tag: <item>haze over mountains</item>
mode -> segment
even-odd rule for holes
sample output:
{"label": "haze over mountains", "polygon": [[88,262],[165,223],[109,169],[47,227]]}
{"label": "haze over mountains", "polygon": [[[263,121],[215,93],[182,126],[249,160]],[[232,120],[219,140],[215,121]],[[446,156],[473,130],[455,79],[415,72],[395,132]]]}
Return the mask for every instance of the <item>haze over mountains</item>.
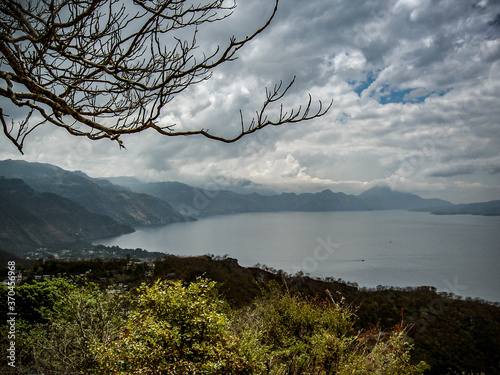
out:
{"label": "haze over mountains", "polygon": [[178,182],[166,182],[144,183],[134,178],[91,178],[81,172],[69,172],[53,165],[13,160],[0,161],[0,249],[14,251],[53,246],[64,246],[101,237],[114,236],[134,231],[133,227],[153,225],[162,225],[215,215],[256,212],[301,211],[317,212],[322,211],[357,211],[402,209],[428,211],[432,213],[447,214],[465,213],[495,215],[500,213],[500,201],[481,204],[471,210],[469,205],[457,205],[438,199],[425,199],[413,194],[393,191],[385,187],[374,187],[357,196],[326,190],[315,194],[307,193],[302,194],[286,193],[272,195],[250,194],[241,194],[226,190],[210,190],[194,187]]}
{"label": "haze over mountains", "polygon": [[438,199],[424,199],[413,194],[392,191],[388,188],[378,187],[373,188],[358,196],[332,192],[328,190],[313,194],[309,193],[298,194],[292,193],[284,193],[275,195],[241,194],[226,190],[210,190],[192,187],[178,182],[165,182],[143,183],[138,180],[130,178],[111,178],[110,181],[127,187],[132,190],[152,195],[168,202],[175,208],[186,215],[197,217],[248,212],[307,211],[311,212],[330,211],[358,211],[396,209],[403,209],[407,210],[428,207],[436,207],[451,206],[452,203]]}

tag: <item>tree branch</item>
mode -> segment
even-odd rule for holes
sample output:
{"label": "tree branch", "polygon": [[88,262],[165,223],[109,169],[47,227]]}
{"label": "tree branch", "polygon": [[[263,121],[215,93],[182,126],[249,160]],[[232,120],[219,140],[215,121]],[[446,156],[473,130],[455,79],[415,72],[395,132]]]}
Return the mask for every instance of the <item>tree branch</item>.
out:
{"label": "tree branch", "polygon": [[[158,121],[169,102],[188,88],[211,78],[215,68],[237,58],[237,52],[269,27],[278,10],[279,0],[275,0],[273,10],[264,23],[248,36],[239,40],[232,36],[225,47],[219,46],[209,53],[198,53],[197,28],[224,20],[232,14],[236,4],[226,5],[224,0],[206,0],[198,5],[185,0],[26,0],[4,0],[0,5],[0,95],[25,112],[23,120],[13,121],[10,127],[5,120],[7,107],[0,110],[0,118],[5,136],[22,152],[25,138],[37,127],[43,124],[49,124],[63,128],[73,135],[86,137],[93,140],[106,138],[117,141],[122,148],[121,135],[138,133],[150,128],[165,136],[201,135],[214,140],[230,143],[267,126],[274,126],[310,120],[325,115],[333,104],[324,107],[319,100],[319,109],[311,114],[312,100],[310,95],[306,105],[285,112],[280,105],[278,116],[271,116],[271,107],[283,99],[295,81],[295,77],[285,88],[281,82],[271,90],[266,88],[266,100],[247,127],[240,110],[240,132],[231,138],[211,133],[207,130],[175,131],[175,124],[160,126]],[[180,39],[186,33],[191,33],[192,38]],[[35,118],[42,118],[37,122],[31,122]]]}

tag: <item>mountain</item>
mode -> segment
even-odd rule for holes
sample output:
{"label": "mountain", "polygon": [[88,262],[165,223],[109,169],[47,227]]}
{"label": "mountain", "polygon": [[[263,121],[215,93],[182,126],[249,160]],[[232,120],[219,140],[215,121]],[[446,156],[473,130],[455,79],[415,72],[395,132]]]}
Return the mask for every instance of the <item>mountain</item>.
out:
{"label": "mountain", "polygon": [[41,247],[45,247],[75,243],[81,241],[87,241],[102,237],[115,236],[135,231],[131,227],[117,222],[106,216],[89,212],[82,206],[66,198],[50,193],[42,193],[34,191],[20,179],[12,179],[0,178],[0,248],[7,250],[23,250]]}
{"label": "mountain", "polygon": [[110,179],[115,183],[122,184],[132,190],[153,195],[168,202],[178,210],[192,216],[201,217],[213,215],[253,212],[308,211],[312,212],[327,211],[355,211],[403,209],[407,210],[434,207],[441,207],[454,206],[450,202],[439,199],[425,199],[413,194],[394,191],[386,187],[374,187],[357,196],[333,192],[329,189],[316,194],[308,193],[299,194],[291,193],[283,193],[278,195],[240,194],[225,190],[208,190],[194,187],[178,182],[164,182],[144,183],[134,178],[125,177]]}
{"label": "mountain", "polygon": [[121,223],[131,226],[162,225],[181,221],[190,220],[175,210],[166,202],[154,197],[144,194],[137,193],[123,187],[115,185],[105,180],[99,179],[93,179],[81,172],[70,172],[49,164],[31,163],[15,160],[0,161],[0,175],[9,178],[20,178],[33,189],[39,192],[49,192],[69,199],[81,205],[91,212],[107,216]]}
{"label": "mountain", "polygon": [[21,178],[36,191],[54,193],[72,200],[82,205],[89,211],[109,216],[117,221],[133,226],[154,224],[158,225],[187,220],[193,217],[203,217],[215,215],[256,212],[306,211],[310,212],[329,211],[354,211],[404,209],[414,209],[451,206],[450,202],[437,199],[425,199],[413,194],[393,191],[384,187],[375,187],[357,196],[327,190],[317,193],[305,193],[301,194],[289,193],[266,195],[256,193],[242,194],[227,190],[212,190],[194,187],[178,182],[162,182],[144,183],[132,177],[124,177],[104,179],[91,178],[81,172],[69,172],[53,165],[8,160],[0,162],[0,176]]}
{"label": "mountain", "polygon": [[264,201],[272,207],[274,207],[276,211],[307,211],[311,212],[332,211],[361,211],[370,210],[370,207],[366,205],[363,201],[353,195],[348,195],[344,193],[335,193],[330,190],[325,190],[316,194],[309,193],[305,193],[297,195],[292,193],[282,194],[275,196],[264,197]]}
{"label": "mountain", "polygon": [[312,211],[355,211],[370,210],[369,206],[360,199],[352,195],[347,195],[343,193],[334,193],[329,190],[314,194],[308,193],[301,194],[289,193],[283,193],[278,195],[240,194],[226,190],[210,190],[194,187],[178,182],[165,182],[143,183],[136,179],[122,178],[118,179],[111,179],[111,181],[123,184],[132,190],[153,195],[167,202],[179,211],[191,216],[200,217],[215,215],[251,212]]}
{"label": "mountain", "polygon": [[440,215],[448,215],[467,214],[471,215],[494,216],[500,216],[500,200],[493,200],[495,201],[464,204],[459,204],[454,206],[446,207],[438,207],[430,208],[419,210],[420,211],[430,212],[431,214]]}
{"label": "mountain", "polygon": [[439,207],[454,206],[451,202],[439,199],[425,199],[413,194],[409,193],[394,191],[387,187],[374,187],[357,196],[361,199],[370,207],[374,210],[387,210],[402,209],[409,210],[426,208],[431,207]]}
{"label": "mountain", "polygon": [[[257,194],[244,195],[225,190],[208,190],[194,187],[178,182],[165,182],[143,183],[137,180],[127,179],[121,179],[120,183],[134,191],[152,195],[167,202],[184,215],[196,217],[204,217],[213,215],[230,214],[246,212],[258,212],[263,210],[263,205],[259,203]],[[109,179],[114,182],[119,182],[115,179]]]}

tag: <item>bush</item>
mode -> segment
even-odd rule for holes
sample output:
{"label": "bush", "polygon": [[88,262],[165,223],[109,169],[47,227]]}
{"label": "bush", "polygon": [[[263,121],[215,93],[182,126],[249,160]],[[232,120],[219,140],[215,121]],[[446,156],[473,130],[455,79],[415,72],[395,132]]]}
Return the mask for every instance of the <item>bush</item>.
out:
{"label": "bush", "polygon": [[104,341],[115,332],[122,323],[124,304],[123,298],[119,295],[101,291],[94,283],[85,283],[81,285],[75,285],[64,279],[55,279],[38,283],[21,285],[16,291],[16,301],[27,308],[20,309],[19,320],[17,327],[16,338],[17,361],[15,369],[9,369],[10,373],[44,373],[48,371],[71,373],[86,372],[95,365],[94,355],[91,350],[93,344],[98,341]]}
{"label": "bush", "polygon": [[170,283],[165,281],[158,281],[152,286],[142,285],[133,310],[129,315],[126,327],[118,336],[95,346],[98,365],[97,374],[241,374],[250,373],[250,364],[238,353],[237,338],[230,333],[226,304],[217,294],[214,282],[200,279],[185,287],[179,282]]}
{"label": "bush", "polygon": [[427,367],[424,362],[415,367],[409,363],[409,352],[411,348],[405,341],[405,330],[399,326],[389,334],[374,330],[361,334],[353,331],[354,317],[351,307],[329,300],[308,300],[282,292],[276,287],[272,287],[271,291],[237,318],[236,329],[241,338],[241,345],[247,356],[251,356],[262,374],[379,374],[387,375],[406,374],[422,374]]}

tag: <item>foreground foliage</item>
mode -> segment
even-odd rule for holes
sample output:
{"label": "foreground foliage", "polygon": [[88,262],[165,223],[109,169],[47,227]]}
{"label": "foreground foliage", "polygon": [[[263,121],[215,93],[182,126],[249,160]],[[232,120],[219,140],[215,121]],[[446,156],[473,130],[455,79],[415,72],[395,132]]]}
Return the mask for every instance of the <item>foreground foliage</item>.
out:
{"label": "foreground foliage", "polygon": [[226,305],[217,295],[214,282],[201,280],[184,287],[181,282],[171,283],[160,281],[151,286],[143,284],[138,290],[138,296],[134,301],[126,323],[121,332],[113,338],[99,342],[95,342],[91,350],[96,353],[98,366],[95,372],[101,374],[128,374],[132,373],[149,374],[223,374],[250,373],[250,364],[239,355],[236,337],[231,334],[229,317],[224,313]]}
{"label": "foreground foliage", "polygon": [[285,293],[275,287],[263,297],[237,317],[241,345],[254,362],[260,366],[258,373],[267,374],[411,374],[421,374],[428,367],[423,362],[415,366],[409,363],[411,347],[405,340],[405,329],[397,325],[392,332],[386,333],[376,329],[365,332],[356,332],[353,328],[355,317],[350,306],[330,300],[308,300]]}
{"label": "foreground foliage", "polygon": [[119,293],[113,290],[102,290],[92,283],[76,284],[63,279],[48,281],[19,287],[19,295],[31,296],[44,294],[46,298],[37,301],[20,316],[23,322],[18,329],[18,360],[17,373],[47,373],[51,371],[92,374],[371,374],[423,374],[426,364],[411,365],[409,353],[411,348],[406,341],[405,328],[397,325],[390,333],[375,329],[361,332],[354,330],[355,317],[350,306],[332,299],[307,299],[290,293],[272,285],[253,304],[241,309],[231,308],[219,294],[215,282],[202,278],[190,283],[160,281],[150,284],[143,283],[136,291]]}

